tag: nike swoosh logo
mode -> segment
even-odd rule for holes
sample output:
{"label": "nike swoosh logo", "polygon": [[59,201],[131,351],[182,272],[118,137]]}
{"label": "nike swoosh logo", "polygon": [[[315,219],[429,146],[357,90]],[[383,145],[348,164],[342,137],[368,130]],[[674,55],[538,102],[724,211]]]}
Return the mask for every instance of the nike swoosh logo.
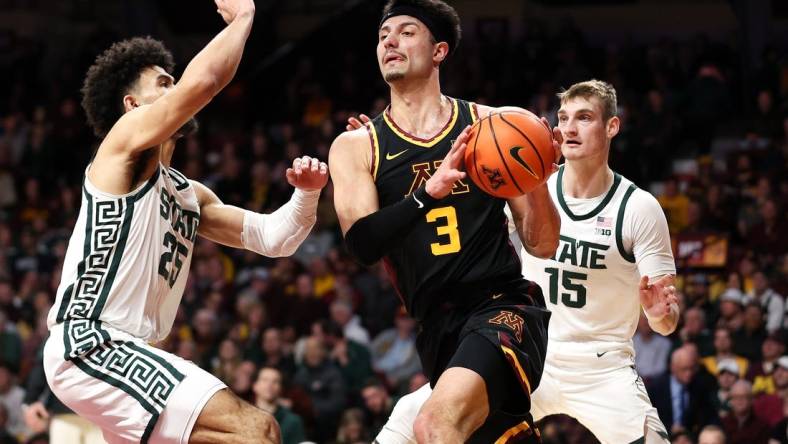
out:
{"label": "nike swoosh logo", "polygon": [[413,193],[413,197],[417,204],[418,204],[418,208],[423,208],[424,206],[424,205]]}
{"label": "nike swoosh logo", "polygon": [[600,358],[608,352],[609,351],[604,351],[606,352],[600,353],[597,352],[596,354],[598,358]]}
{"label": "nike swoosh logo", "polygon": [[501,293],[499,293],[494,295],[493,294],[492,299],[496,299],[500,298],[503,294]]}
{"label": "nike swoosh logo", "polygon": [[538,179],[538,177],[530,166],[520,157],[519,152],[524,147],[519,146],[515,146],[510,149],[510,153],[513,158],[522,166],[536,179]]}
{"label": "nike swoosh logo", "polygon": [[386,153],[386,160],[392,160],[398,157],[408,151],[410,149],[406,149],[398,153],[392,155],[391,153]]}

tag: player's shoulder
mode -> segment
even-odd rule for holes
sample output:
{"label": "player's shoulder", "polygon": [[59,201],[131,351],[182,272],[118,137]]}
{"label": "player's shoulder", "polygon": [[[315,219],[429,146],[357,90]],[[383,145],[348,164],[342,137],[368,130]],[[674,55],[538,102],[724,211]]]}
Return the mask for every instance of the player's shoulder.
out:
{"label": "player's shoulder", "polygon": [[621,176],[621,185],[624,190],[625,199],[621,202],[625,207],[625,216],[640,218],[648,218],[658,214],[663,214],[661,206],[655,197],[648,191],[638,186],[624,176]]}
{"label": "player's shoulder", "polygon": [[349,131],[343,132],[336,137],[331,146],[329,152],[329,164],[351,164],[365,166],[369,164],[371,155],[371,147],[372,145],[370,133],[367,125],[371,125],[371,122],[362,127]]}

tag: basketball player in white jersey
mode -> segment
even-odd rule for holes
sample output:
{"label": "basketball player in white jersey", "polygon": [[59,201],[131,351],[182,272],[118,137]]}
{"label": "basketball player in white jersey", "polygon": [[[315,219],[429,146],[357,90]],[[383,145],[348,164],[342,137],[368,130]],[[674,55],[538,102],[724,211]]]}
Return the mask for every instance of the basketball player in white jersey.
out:
{"label": "basketball player in white jersey", "polygon": [[[670,334],[676,327],[679,315],[673,282],[675,271],[666,219],[656,199],[610,169],[608,159],[611,140],[619,131],[620,121],[616,114],[616,92],[610,84],[596,80],[576,84],[560,94],[561,104],[558,114],[565,164],[548,181],[548,189],[561,215],[560,244],[554,258],[541,259],[522,252],[524,277],[540,284],[546,296],[547,306],[552,312],[544,373],[540,385],[532,395],[532,412],[535,420],[554,414],[567,414],[579,420],[604,444],[639,443],[666,443],[668,435],[635,370],[632,340],[642,307],[652,329],[664,335]],[[412,430],[413,419],[431,392],[426,385],[399,401],[376,441],[381,444],[416,443]],[[348,125],[352,127],[362,122],[351,118]]]}
{"label": "basketball player in white jersey", "polygon": [[159,41],[148,38],[136,38],[116,43],[95,60],[87,75],[83,89],[83,103],[89,123],[102,140],[85,174],[81,209],[67,250],[56,300],[48,318],[50,334],[44,349],[44,364],[47,380],[55,395],[72,410],[101,427],[109,443],[279,443],[279,429],[272,416],[236,398],[221,381],[192,363],[147,345],[168,336],[186,283],[195,240],[197,234],[227,246],[245,248],[267,256],[291,255],[313,227],[319,194],[329,178],[326,164],[307,157],[296,159],[285,175],[296,189],[290,201],[271,215],[262,215],[223,204],[212,191],[169,167],[176,139],[197,129],[193,118],[234,76],[253,22],[255,8],[252,0],[215,0],[217,9],[228,25],[188,65],[176,86],[172,75],[172,56]]}

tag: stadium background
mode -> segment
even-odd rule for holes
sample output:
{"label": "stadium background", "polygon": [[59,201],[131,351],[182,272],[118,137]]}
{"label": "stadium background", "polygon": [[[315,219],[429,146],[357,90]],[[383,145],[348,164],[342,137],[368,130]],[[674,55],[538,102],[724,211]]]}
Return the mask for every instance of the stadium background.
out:
{"label": "stadium background", "polygon": [[[693,433],[708,423],[721,423],[733,442],[787,442],[788,391],[775,386],[772,371],[788,372],[788,363],[775,359],[785,353],[785,297],[788,293],[788,237],[784,230],[788,189],[788,3],[783,0],[614,0],[600,1],[562,0],[452,1],[462,16],[464,37],[459,50],[441,71],[445,93],[486,104],[523,106],[555,122],[557,90],[593,76],[615,84],[624,129],[614,140],[610,158],[615,169],[658,196],[667,215],[676,251],[683,315],[677,331],[668,339],[637,333],[638,368],[650,389],[670,373],[669,352],[685,342],[696,342],[704,359],[696,366],[694,379],[703,389],[690,434],[675,433],[674,442],[694,443]],[[86,125],[78,91],[87,66],[113,41],[138,34],[161,38],[176,56],[177,72],[223,26],[210,0],[0,0],[0,442],[47,442],[45,430],[32,430],[23,422],[21,404],[42,401],[54,415],[63,411],[45,388],[40,367],[40,347],[46,336],[45,316],[53,300],[67,240],[79,208],[81,177],[97,142]],[[161,347],[194,361],[223,379],[238,394],[254,403],[257,368],[275,366],[284,374],[281,401],[300,417],[289,434],[318,442],[367,443],[386,418],[394,399],[424,382],[413,347],[413,323],[399,311],[399,302],[381,267],[363,269],[344,254],[329,184],[321,199],[316,228],[294,257],[274,260],[222,248],[200,239],[175,327]],[[236,79],[200,114],[201,132],[179,143],[173,166],[213,188],[225,202],[264,212],[279,207],[290,195],[283,171],[294,156],[307,154],[326,159],[329,146],[350,115],[379,113],[387,104],[386,89],[373,56],[381,1],[317,0],[258,0],[255,25]],[[754,383],[750,420],[738,422],[717,386],[717,360],[734,356],[742,376]],[[553,418],[542,428],[546,443],[593,443],[593,436],[568,418]]]}

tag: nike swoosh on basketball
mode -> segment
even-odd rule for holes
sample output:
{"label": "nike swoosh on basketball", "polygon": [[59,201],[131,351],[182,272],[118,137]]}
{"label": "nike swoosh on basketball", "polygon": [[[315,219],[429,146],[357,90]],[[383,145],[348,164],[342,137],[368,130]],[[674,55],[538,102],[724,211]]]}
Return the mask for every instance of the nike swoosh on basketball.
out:
{"label": "nike swoosh on basketball", "polygon": [[406,149],[398,153],[392,155],[392,154],[387,152],[386,155],[386,160],[392,160],[398,157],[408,151],[410,149]]}
{"label": "nike swoosh on basketball", "polygon": [[519,146],[515,146],[510,149],[510,153],[512,157],[528,171],[534,178],[539,179],[535,173],[531,167],[520,157],[519,152],[524,147]]}
{"label": "nike swoosh on basketball", "polygon": [[608,352],[609,351],[606,351],[602,353],[597,352],[596,354],[598,358],[600,358]]}
{"label": "nike swoosh on basketball", "polygon": [[504,293],[497,293],[499,294],[494,294],[492,297],[492,299],[496,299],[500,298],[503,294]]}

